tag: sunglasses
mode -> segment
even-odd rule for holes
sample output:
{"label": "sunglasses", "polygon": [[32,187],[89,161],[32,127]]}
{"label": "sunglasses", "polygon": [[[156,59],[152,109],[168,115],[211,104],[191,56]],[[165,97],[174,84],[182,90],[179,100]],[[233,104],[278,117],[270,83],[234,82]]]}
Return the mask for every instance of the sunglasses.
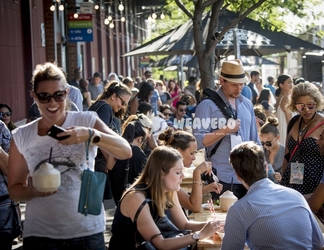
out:
{"label": "sunglasses", "polygon": [[51,98],[52,98],[57,102],[61,102],[65,100],[66,98],[66,90],[61,90],[63,91],[58,91],[51,95],[48,93],[36,93],[36,95],[40,103],[46,103],[50,102]]}
{"label": "sunglasses", "polygon": [[180,112],[182,112],[186,111],[186,109],[179,109]]}
{"label": "sunglasses", "polygon": [[164,116],[171,116],[171,113],[163,113]]}
{"label": "sunglasses", "polygon": [[306,104],[301,103],[297,104],[295,106],[298,111],[304,111],[307,106],[308,111],[309,110],[311,110],[315,108],[316,107],[316,103],[310,103]]}
{"label": "sunglasses", "polygon": [[265,142],[261,141],[262,146],[264,146],[264,145],[268,147],[271,147],[273,142],[274,141],[276,137],[275,138],[274,137],[272,141],[267,141]]}
{"label": "sunglasses", "polygon": [[10,112],[1,112],[1,116],[5,117],[4,116],[10,117],[12,113]]}
{"label": "sunglasses", "polygon": [[122,106],[126,106],[129,104],[124,100],[116,93],[116,96],[121,100]]}

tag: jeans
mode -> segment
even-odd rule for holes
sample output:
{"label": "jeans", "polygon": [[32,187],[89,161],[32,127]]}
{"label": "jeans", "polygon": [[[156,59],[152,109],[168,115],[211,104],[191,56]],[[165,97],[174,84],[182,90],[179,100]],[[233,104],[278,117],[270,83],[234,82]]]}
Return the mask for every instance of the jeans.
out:
{"label": "jeans", "polygon": [[55,239],[43,237],[34,237],[34,236],[23,238],[23,249],[26,250],[105,250],[104,238],[103,233],[100,233],[92,235],[78,238],[66,239]]}

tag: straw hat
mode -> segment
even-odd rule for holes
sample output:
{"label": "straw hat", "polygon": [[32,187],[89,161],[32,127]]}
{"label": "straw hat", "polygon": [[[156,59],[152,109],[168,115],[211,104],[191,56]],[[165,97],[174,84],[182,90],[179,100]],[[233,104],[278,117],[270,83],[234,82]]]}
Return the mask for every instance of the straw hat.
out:
{"label": "straw hat", "polygon": [[249,82],[251,78],[250,77],[249,73],[246,72],[243,67],[241,60],[237,59],[233,60],[223,62],[222,67],[218,72],[216,72],[219,76],[228,81],[235,83],[244,83]]}

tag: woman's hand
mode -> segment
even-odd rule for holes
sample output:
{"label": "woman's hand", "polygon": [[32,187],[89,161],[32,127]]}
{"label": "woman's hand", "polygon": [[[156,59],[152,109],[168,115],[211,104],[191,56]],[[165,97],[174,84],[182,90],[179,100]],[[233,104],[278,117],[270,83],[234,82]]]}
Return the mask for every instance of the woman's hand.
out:
{"label": "woman's hand", "polygon": [[41,192],[36,189],[33,185],[33,181],[31,175],[28,179],[29,181],[29,185],[28,185],[30,189],[31,195],[32,198],[39,197],[45,197],[53,195],[53,194],[57,193],[57,189],[56,191],[48,192]]}
{"label": "woman's hand", "polygon": [[282,178],[282,176],[280,172],[275,172],[273,175],[274,179],[278,182],[280,182]]}
{"label": "woman's hand", "polygon": [[206,175],[208,175],[206,174],[211,175],[212,167],[212,163],[208,161],[205,161],[203,162],[199,165],[197,166],[193,172],[199,172],[199,174],[205,173]]}
{"label": "woman's hand", "polygon": [[77,144],[85,142],[90,138],[90,131],[94,131],[93,130],[91,127],[90,130],[86,127],[76,126],[74,127],[70,127],[66,128],[66,131],[61,133],[57,134],[58,137],[65,136],[69,136],[69,137],[63,140],[58,141],[60,144],[67,145]]}
{"label": "woman's hand", "polygon": [[218,231],[221,231],[223,229],[223,225],[220,224],[219,221],[210,221],[205,224],[205,225],[201,230],[199,233],[200,235],[200,239],[204,239],[209,237],[215,234],[217,230]]}
{"label": "woman's hand", "polygon": [[223,185],[219,183],[213,182],[209,184],[204,186],[202,189],[202,193],[205,194],[209,193],[210,192],[214,192],[218,194],[220,194],[223,188]]}

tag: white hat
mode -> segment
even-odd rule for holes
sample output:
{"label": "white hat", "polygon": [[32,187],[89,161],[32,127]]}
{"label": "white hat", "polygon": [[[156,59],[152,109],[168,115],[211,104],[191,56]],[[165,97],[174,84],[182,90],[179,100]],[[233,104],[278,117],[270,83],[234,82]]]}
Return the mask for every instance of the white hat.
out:
{"label": "white hat", "polygon": [[251,78],[250,77],[249,73],[244,70],[241,60],[237,59],[233,60],[223,62],[222,67],[218,72],[216,72],[219,76],[228,81],[235,83],[244,83],[249,82]]}

